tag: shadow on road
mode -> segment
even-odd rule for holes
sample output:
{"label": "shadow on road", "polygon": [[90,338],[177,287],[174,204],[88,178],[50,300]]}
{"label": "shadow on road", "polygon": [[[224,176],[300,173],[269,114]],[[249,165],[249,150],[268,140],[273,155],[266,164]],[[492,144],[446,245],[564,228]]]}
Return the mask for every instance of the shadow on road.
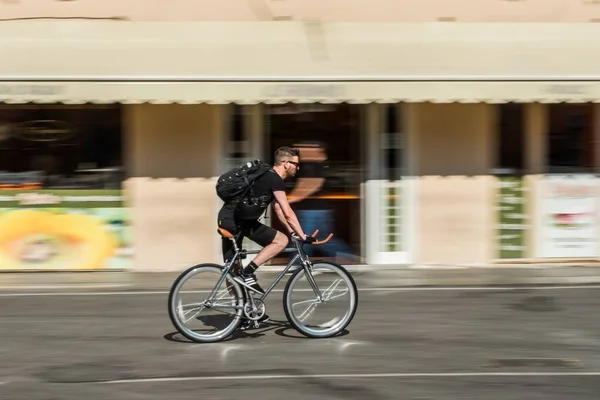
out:
{"label": "shadow on road", "polygon": [[[290,325],[285,321],[272,320],[261,324],[261,327],[254,329],[249,329],[243,331],[239,329],[235,331],[228,337],[219,342],[228,342],[241,339],[253,338],[258,338],[264,336],[266,332],[274,330],[278,328],[286,329]],[[167,341],[183,343],[195,343],[176,331],[165,334],[163,337]],[[285,336],[284,334],[279,336]]]}
{"label": "shadow on road", "polygon": [[[310,339],[314,340],[319,338],[312,338],[305,336],[300,333],[288,323],[285,323],[283,326],[275,331],[275,334],[282,337],[298,339]],[[334,336],[334,338],[341,337],[348,335],[350,332],[346,329]],[[288,331],[295,333],[293,334],[287,333]]]}
{"label": "shadow on road", "polygon": [[[255,339],[264,336],[267,332],[272,331],[277,335],[281,337],[296,339],[315,339],[303,335],[293,328],[289,322],[287,321],[270,320],[270,322],[262,323],[260,328],[255,329],[241,330],[239,329],[235,331],[228,337],[218,342],[228,342],[243,339]],[[182,343],[195,343],[176,331],[165,334],[163,338],[168,341]],[[336,338],[345,336],[350,333],[346,328],[343,331],[332,337]]]}

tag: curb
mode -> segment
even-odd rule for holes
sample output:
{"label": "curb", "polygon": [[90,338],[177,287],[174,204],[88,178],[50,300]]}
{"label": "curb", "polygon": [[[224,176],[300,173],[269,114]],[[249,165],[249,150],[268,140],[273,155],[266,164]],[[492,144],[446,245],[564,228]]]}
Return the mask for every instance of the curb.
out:
{"label": "curb", "polygon": [[[441,286],[492,286],[551,285],[579,285],[600,284],[600,266],[519,265],[515,266],[473,267],[447,266],[347,266],[360,288],[379,288]],[[180,272],[85,271],[79,272],[6,272],[0,274],[0,291],[43,291],[62,290],[85,291],[122,291],[143,290],[168,291]],[[262,282],[269,283],[275,279],[282,268],[266,267],[260,269],[257,275]],[[279,282],[277,288],[283,288],[289,275]]]}

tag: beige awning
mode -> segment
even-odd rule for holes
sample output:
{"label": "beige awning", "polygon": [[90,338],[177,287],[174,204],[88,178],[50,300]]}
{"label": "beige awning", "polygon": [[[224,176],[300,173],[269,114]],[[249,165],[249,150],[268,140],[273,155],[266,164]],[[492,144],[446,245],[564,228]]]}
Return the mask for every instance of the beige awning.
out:
{"label": "beige awning", "polygon": [[56,21],[0,21],[0,101],[12,103],[34,102],[101,103],[180,103],[339,102],[509,102],[600,101],[600,24],[505,24],[447,23],[413,24],[264,22],[180,22]]}

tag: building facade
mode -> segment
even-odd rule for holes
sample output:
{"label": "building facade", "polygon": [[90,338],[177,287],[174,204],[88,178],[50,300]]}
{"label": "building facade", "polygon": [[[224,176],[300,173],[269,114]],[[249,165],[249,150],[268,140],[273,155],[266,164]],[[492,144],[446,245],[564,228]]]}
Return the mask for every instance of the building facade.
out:
{"label": "building facade", "polygon": [[[598,259],[600,249],[597,172],[599,161],[597,100],[600,96],[599,76],[596,72],[600,33],[593,16],[600,16],[600,3],[585,1],[575,5],[562,1],[488,1],[473,8],[473,2],[359,1],[243,1],[145,1],[143,8],[139,1],[0,1],[0,186],[0,267],[6,270],[106,268],[148,270],[179,270],[198,262],[220,262],[220,239],[216,232],[217,200],[213,186],[220,173],[252,157],[270,161],[273,150],[282,144],[318,145],[325,153],[307,152],[306,160],[326,162],[326,185],[293,205],[307,221],[320,221],[339,237],[344,262],[378,264],[481,264]],[[289,181],[291,197],[308,182]],[[274,214],[265,222],[277,226]]]}

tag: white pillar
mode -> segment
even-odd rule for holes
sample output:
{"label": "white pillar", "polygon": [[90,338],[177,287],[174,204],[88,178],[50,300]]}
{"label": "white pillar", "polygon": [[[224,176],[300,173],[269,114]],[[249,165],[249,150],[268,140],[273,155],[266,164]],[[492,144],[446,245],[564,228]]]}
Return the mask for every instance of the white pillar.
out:
{"label": "white pillar", "polygon": [[526,258],[536,257],[538,253],[538,236],[540,227],[538,225],[539,221],[538,214],[538,194],[536,189],[538,185],[539,176],[547,172],[548,156],[547,158],[548,147],[547,143],[548,137],[548,108],[546,104],[540,103],[531,103],[526,105],[525,112],[526,160],[526,178],[523,186],[528,189],[525,195],[525,211],[528,218],[529,229],[525,229]]}
{"label": "white pillar", "polygon": [[404,218],[403,229],[403,247],[406,252],[406,263],[414,263],[418,258],[418,226],[417,222],[418,208],[419,161],[420,154],[418,136],[419,129],[417,121],[418,104],[412,103],[405,103],[400,105],[402,114],[402,126],[401,126],[403,137],[402,149],[406,174],[403,178],[403,187],[406,191],[402,198],[407,207],[403,207]]}
{"label": "white pillar", "polygon": [[375,103],[365,105],[365,115],[366,161],[367,168],[366,181],[364,185],[363,196],[364,223],[363,225],[365,241],[365,257],[368,264],[374,264],[378,263],[378,256],[380,252],[381,234],[381,211],[379,189],[379,181],[381,170],[381,160],[379,148],[380,132],[381,130],[380,105]]}

